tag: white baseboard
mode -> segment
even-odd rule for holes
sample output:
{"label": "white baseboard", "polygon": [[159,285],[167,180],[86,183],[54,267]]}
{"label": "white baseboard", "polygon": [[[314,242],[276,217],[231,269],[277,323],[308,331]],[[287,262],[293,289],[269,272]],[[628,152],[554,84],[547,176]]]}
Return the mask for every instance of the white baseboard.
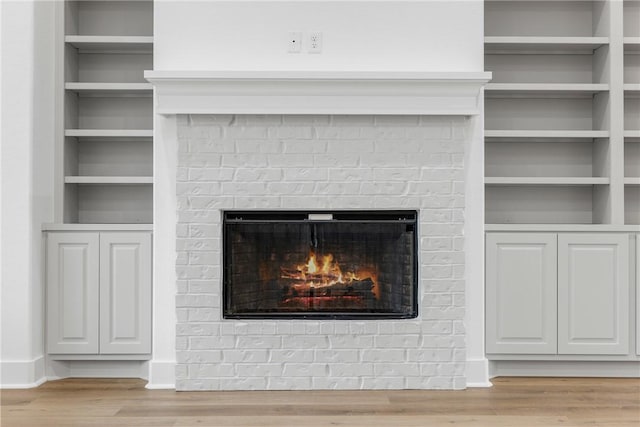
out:
{"label": "white baseboard", "polygon": [[480,359],[467,359],[466,364],[466,376],[467,380],[466,385],[469,388],[479,388],[492,387],[492,384],[489,380],[489,364],[486,358]]}
{"label": "white baseboard", "polygon": [[176,362],[175,360],[169,361],[150,360],[149,363],[149,373],[148,382],[146,386],[147,389],[175,389],[175,370]]}
{"label": "white baseboard", "polygon": [[501,376],[535,376],[558,377],[609,377],[640,378],[640,362],[636,361],[491,361],[489,372],[491,378]]}
{"label": "white baseboard", "polygon": [[0,361],[0,388],[7,389],[13,389],[35,388],[47,381],[45,374],[45,360],[43,355],[32,360],[18,361]]}
{"label": "white baseboard", "polygon": [[82,361],[78,360],[68,361],[49,360],[47,374],[48,380],[67,378],[135,378],[148,379],[148,361]]}

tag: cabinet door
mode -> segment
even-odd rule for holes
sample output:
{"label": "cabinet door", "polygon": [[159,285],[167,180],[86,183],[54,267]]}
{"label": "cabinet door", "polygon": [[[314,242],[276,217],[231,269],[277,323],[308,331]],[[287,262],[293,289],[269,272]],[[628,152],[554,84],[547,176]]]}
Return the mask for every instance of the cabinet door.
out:
{"label": "cabinet door", "polygon": [[635,282],[636,304],[636,354],[640,356],[640,234],[637,234],[635,237]]}
{"label": "cabinet door", "polygon": [[557,275],[557,251],[556,233],[488,233],[486,237],[486,341],[487,353],[500,354],[555,354],[557,340],[556,305]]}
{"label": "cabinet door", "polygon": [[629,236],[625,234],[577,234],[568,233],[559,235],[558,306],[559,337],[558,346],[560,354],[601,354],[605,355],[628,354],[629,347]]}
{"label": "cabinet door", "polygon": [[149,233],[124,232],[120,233],[101,232],[100,241],[100,350],[101,354],[143,354],[151,352],[151,237]]}
{"label": "cabinet door", "polygon": [[97,233],[47,233],[47,344],[48,354],[98,354],[98,317],[99,255],[99,238]]}

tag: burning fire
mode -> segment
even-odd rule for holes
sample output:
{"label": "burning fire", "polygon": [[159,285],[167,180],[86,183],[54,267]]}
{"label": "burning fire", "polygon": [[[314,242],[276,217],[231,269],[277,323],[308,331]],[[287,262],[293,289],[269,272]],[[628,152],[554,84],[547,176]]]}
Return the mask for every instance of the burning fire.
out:
{"label": "burning fire", "polygon": [[312,289],[316,295],[323,295],[327,296],[332,294],[332,290],[338,290],[344,292],[348,292],[355,287],[366,288],[378,299],[377,274],[373,271],[364,270],[362,269],[356,272],[348,271],[343,273],[338,262],[334,258],[332,254],[322,255],[319,260],[317,254],[311,251],[305,264],[298,265],[294,268],[289,268],[281,267],[281,278],[291,280],[293,289],[297,292],[307,293]]}

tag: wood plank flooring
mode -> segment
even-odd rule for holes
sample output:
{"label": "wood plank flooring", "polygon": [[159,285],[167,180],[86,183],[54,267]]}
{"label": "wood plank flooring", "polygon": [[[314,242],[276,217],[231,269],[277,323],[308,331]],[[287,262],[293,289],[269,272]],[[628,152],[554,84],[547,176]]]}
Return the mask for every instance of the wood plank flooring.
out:
{"label": "wood plank flooring", "polygon": [[68,379],[49,382],[36,389],[0,391],[0,423],[1,427],[76,426],[170,426],[174,427],[207,426],[250,427],[254,426],[303,427],[334,426],[375,427],[417,427],[450,425],[473,426],[640,426],[640,379],[566,378],[496,378],[492,388],[460,391],[355,391],[261,392],[178,392],[166,390],[145,390],[145,381],[130,379]]}

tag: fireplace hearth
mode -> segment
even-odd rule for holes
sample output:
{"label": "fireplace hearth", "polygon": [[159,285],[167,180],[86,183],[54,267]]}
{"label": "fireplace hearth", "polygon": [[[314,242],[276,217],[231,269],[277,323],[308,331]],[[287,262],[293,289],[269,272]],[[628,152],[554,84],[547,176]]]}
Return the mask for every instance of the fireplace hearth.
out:
{"label": "fireplace hearth", "polygon": [[417,266],[416,211],[261,212],[237,212],[229,211],[224,213],[223,292],[225,318],[331,318],[335,319],[412,318],[417,317]]}

